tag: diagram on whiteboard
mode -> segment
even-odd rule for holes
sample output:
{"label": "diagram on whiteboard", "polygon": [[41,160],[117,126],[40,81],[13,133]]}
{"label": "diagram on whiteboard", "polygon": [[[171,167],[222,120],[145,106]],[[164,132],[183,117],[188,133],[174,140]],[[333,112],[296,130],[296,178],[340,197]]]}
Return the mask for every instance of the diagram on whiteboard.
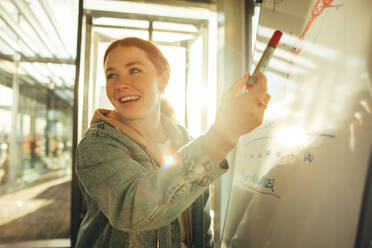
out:
{"label": "diagram on whiteboard", "polygon": [[[265,194],[280,198],[280,193],[276,187],[280,180],[276,175],[267,176],[267,172],[276,166],[282,164],[289,162],[293,159],[299,159],[299,166],[311,166],[312,162],[316,162],[316,153],[310,149],[306,149],[306,143],[311,141],[312,142],[316,139],[336,139],[335,135],[326,133],[289,134],[281,133],[280,137],[270,136],[255,136],[260,133],[266,128],[259,128],[252,136],[248,135],[241,140],[239,144],[239,150],[236,159],[237,163],[248,164],[240,173],[238,182],[248,188],[260,194]],[[288,139],[282,143],[284,139]],[[272,122],[270,126],[274,125]]]}

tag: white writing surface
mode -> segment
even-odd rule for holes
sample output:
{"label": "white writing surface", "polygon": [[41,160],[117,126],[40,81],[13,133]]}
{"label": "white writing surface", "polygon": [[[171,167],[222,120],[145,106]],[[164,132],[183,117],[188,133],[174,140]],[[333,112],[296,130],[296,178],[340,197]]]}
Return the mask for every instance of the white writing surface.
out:
{"label": "white writing surface", "polygon": [[275,2],[273,11],[273,1],[264,1],[261,11],[253,61],[257,63],[271,36],[276,29],[283,31],[283,36],[265,73],[268,79],[268,89],[272,99],[266,111],[264,123],[254,131],[240,138],[237,147],[231,190],[221,247],[283,247],[287,248],[324,247],[354,247],[372,141],[372,0],[284,0]]}

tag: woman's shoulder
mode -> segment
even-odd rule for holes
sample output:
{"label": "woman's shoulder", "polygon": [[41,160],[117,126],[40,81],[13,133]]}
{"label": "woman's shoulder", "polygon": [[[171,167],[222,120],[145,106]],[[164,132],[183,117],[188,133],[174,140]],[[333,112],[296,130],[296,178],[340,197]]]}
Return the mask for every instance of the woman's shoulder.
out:
{"label": "woman's shoulder", "polygon": [[87,130],[79,143],[79,147],[83,147],[87,146],[91,147],[94,146],[98,146],[109,145],[114,147],[118,147],[122,148],[123,147],[130,146],[133,141],[119,130],[119,129],[104,121],[98,121],[91,125]]}
{"label": "woman's shoulder", "polygon": [[129,148],[129,141],[114,127],[103,121],[94,123],[90,126],[83,136],[78,145],[76,151],[77,157],[77,161],[76,168],[81,170],[92,166],[98,164],[103,164],[113,159],[118,157],[123,156],[123,152],[130,156]]}
{"label": "woman's shoulder", "polygon": [[113,138],[120,135],[121,133],[119,129],[104,121],[98,121],[94,123],[87,129],[87,130],[83,136],[82,139],[86,139],[103,138],[108,138],[112,137]]}
{"label": "woman's shoulder", "polygon": [[78,151],[84,151],[95,150],[99,151],[108,150],[126,151],[130,154],[134,154],[143,153],[143,148],[141,147],[124,133],[120,131],[120,129],[111,125],[111,124],[104,121],[98,121],[91,125],[85,133],[78,145]]}

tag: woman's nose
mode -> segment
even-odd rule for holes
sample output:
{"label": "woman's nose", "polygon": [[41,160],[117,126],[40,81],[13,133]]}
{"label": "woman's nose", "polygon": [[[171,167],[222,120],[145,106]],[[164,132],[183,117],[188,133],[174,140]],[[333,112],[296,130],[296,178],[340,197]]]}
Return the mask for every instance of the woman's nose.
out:
{"label": "woman's nose", "polygon": [[119,89],[126,89],[130,87],[130,83],[129,80],[125,79],[127,78],[121,77],[119,78],[118,79],[116,83],[116,88]]}

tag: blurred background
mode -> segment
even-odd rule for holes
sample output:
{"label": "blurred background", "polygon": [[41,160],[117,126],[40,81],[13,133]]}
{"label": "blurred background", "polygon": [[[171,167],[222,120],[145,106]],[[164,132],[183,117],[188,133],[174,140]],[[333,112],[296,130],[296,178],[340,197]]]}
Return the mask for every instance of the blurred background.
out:
{"label": "blurred background", "polygon": [[[172,0],[134,1],[95,0],[0,0],[0,241],[0,247],[70,247],[74,245],[77,230],[84,212],[73,168],[75,147],[88,126],[95,108],[112,108],[105,94],[105,81],[102,62],[104,52],[111,41],[125,37],[134,36],[153,41],[164,53],[171,65],[171,77],[165,95],[174,108],[178,122],[186,127],[195,138],[205,131],[213,122],[217,103],[223,91],[248,68],[249,60],[245,60],[252,50],[251,35],[255,25],[251,22],[257,14],[254,10],[254,1],[203,0],[185,1]],[[214,218],[216,240],[219,240],[227,198],[228,187],[224,190],[220,187],[225,183],[223,179],[212,186],[211,213]]]}

